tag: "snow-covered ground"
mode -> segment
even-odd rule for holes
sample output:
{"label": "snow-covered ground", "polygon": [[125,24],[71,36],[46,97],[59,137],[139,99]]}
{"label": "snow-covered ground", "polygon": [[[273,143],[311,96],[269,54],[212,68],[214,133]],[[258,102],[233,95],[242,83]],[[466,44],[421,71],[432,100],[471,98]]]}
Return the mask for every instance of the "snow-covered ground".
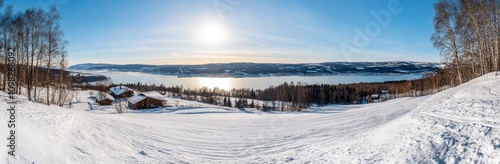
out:
{"label": "snow-covered ground", "polygon": [[[500,77],[489,74],[467,83],[431,96],[412,98],[402,98],[380,103],[362,105],[332,106],[311,109],[303,113],[296,112],[288,113],[264,112],[253,110],[241,111],[236,109],[220,107],[182,100],[169,99],[170,104],[179,102],[179,107],[142,111],[130,111],[126,114],[117,114],[113,108],[89,111],[87,103],[83,102],[68,108],[31,103],[23,99],[18,105],[16,122],[17,134],[16,157],[8,156],[6,146],[0,146],[0,161],[11,163],[180,163],[371,163],[435,163],[459,161],[469,163],[500,163],[500,86]],[[8,115],[6,109],[0,112],[0,136],[8,137],[7,119]],[[7,94],[0,92],[0,108],[7,109]],[[0,145],[7,145],[7,139],[0,139]]]}

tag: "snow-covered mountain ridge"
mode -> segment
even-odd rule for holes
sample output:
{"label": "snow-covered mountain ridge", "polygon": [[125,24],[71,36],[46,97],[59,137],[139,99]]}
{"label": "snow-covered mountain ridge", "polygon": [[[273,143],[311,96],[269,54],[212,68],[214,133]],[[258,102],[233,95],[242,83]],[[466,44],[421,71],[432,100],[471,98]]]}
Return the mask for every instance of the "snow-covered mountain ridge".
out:
{"label": "snow-covered mountain ridge", "polygon": [[392,61],[388,62],[336,62],[314,63],[289,64],[273,63],[222,63],[194,65],[157,65],[135,64],[117,65],[119,64],[93,64],[91,63],[79,64],[69,67],[70,70],[91,71],[108,71],[131,72],[149,73],[165,75],[174,75],[180,77],[252,77],[275,76],[321,76],[326,75],[349,74],[420,74],[437,71],[442,64],[438,63],[424,62],[417,62]]}

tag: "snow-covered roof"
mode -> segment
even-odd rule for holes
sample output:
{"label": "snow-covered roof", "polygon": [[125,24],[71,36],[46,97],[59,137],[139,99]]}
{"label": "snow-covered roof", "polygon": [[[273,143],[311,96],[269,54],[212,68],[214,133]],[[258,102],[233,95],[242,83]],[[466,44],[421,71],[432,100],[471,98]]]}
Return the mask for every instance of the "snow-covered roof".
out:
{"label": "snow-covered roof", "polygon": [[114,99],[110,94],[104,93],[100,93],[96,95],[95,98],[97,101],[101,101],[105,99],[108,99],[114,101]]}
{"label": "snow-covered roof", "polygon": [[110,87],[110,91],[116,95],[119,95],[125,93],[127,91],[131,91],[133,90],[125,86],[116,86],[111,88]]}
{"label": "snow-covered roof", "polygon": [[148,92],[144,92],[139,95],[141,95],[151,98],[158,100],[165,101],[166,101],[166,98],[162,95],[155,91],[150,91]]}
{"label": "snow-covered roof", "polygon": [[145,99],[146,99],[146,97],[141,95],[136,95],[127,99],[130,103],[135,104]]}

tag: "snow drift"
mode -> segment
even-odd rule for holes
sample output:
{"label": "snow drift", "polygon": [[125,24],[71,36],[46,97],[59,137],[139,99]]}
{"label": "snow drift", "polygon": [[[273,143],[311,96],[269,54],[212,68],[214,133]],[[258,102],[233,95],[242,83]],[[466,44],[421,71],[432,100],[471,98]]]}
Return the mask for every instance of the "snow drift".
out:
{"label": "snow drift", "polygon": [[[17,148],[15,157],[8,156],[6,146],[0,146],[0,160],[9,163],[184,163],[372,163],[419,163],[465,162],[500,163],[500,76],[488,74],[482,77],[432,96],[396,99],[381,103],[362,105],[332,106],[312,109],[305,113],[283,113],[263,112],[252,110],[242,111],[169,98],[170,102],[179,101],[179,105],[186,107],[160,109],[124,114],[118,114],[112,109],[95,110],[89,111],[86,102],[77,104],[71,108],[63,108],[32,103],[21,97],[17,112]],[[3,109],[0,113],[0,136],[7,138],[7,112]],[[0,93],[0,108],[7,109],[6,93]],[[0,144],[7,145],[7,140],[1,139]]]}

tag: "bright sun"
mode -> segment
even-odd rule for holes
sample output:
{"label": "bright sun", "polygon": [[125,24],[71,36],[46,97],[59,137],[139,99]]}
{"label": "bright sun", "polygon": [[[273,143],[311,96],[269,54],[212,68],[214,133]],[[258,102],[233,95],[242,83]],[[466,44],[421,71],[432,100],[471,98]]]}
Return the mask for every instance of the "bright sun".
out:
{"label": "bright sun", "polygon": [[227,35],[226,30],[222,25],[216,23],[210,22],[212,23],[207,23],[203,25],[199,31],[199,36],[200,38],[204,43],[213,45],[215,44],[219,44],[223,43],[226,39]]}

